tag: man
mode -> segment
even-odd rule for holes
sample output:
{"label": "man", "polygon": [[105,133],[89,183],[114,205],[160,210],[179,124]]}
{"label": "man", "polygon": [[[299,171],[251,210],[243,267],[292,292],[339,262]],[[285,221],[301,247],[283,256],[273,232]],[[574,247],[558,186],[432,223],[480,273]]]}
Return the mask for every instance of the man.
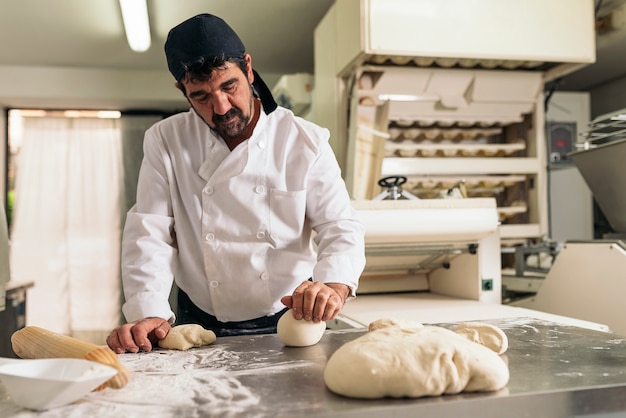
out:
{"label": "man", "polygon": [[[252,60],[238,36],[224,21],[214,15],[202,14],[187,20],[171,30],[165,45],[168,67],[191,107],[191,111],[173,116],[156,124],[145,133],[144,158],[140,172],[136,204],[128,213],[122,245],[122,274],[126,301],[122,309],[128,322],[112,331],[106,343],[117,353],[148,351],[169,332],[171,324],[196,323],[214,331],[218,336],[275,332],[277,319],[290,307],[296,319],[327,321],[336,317],[348,297],[354,296],[364,264],[364,227],[356,218],[335,157],[328,142],[329,131],[293,115],[290,111],[277,106],[268,88],[252,68]],[[178,309],[175,316],[167,301],[174,279],[178,287]]]}

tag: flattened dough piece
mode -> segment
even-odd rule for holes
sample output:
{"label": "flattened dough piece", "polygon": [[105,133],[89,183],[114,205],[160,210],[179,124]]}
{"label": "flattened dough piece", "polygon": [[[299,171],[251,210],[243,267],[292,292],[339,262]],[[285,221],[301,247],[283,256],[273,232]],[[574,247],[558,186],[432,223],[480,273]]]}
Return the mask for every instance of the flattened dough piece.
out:
{"label": "flattened dough piece", "polygon": [[372,331],[383,328],[394,326],[409,330],[423,328],[424,325],[418,322],[405,320],[401,320],[390,318],[382,318],[372,322],[368,326],[368,331]]}
{"label": "flattened dough piece", "polygon": [[459,324],[454,330],[458,334],[465,336],[469,340],[485,346],[498,354],[502,354],[508,350],[508,339],[505,333],[499,328],[490,324],[475,322]]}
{"label": "flattened dough piece", "polygon": [[324,382],[331,391],[344,396],[358,398],[411,397],[434,396],[463,392],[486,391],[495,391],[505,387],[509,378],[508,366],[495,352],[445,328],[433,326],[426,326],[409,329],[396,326],[387,326],[367,333],[341,346],[329,359],[324,371]]}
{"label": "flattened dough piece", "polygon": [[302,347],[314,345],[318,343],[322,337],[326,328],[326,322],[322,322],[316,323],[312,321],[298,320],[294,318],[292,309],[290,309],[282,315],[277,324],[277,334],[280,341],[287,346],[298,347]]}
{"label": "flattened dough piece", "polygon": [[159,347],[168,349],[187,350],[193,347],[199,347],[208,345],[212,343],[216,340],[216,336],[213,331],[204,329],[202,326],[195,324],[186,324],[173,327],[164,339],[158,341]]}

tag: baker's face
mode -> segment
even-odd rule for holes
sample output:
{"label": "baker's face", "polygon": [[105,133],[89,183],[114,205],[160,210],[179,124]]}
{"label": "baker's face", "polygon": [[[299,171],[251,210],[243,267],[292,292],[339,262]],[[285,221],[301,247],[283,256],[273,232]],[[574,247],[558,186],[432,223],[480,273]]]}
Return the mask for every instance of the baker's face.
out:
{"label": "baker's face", "polygon": [[246,55],[247,67],[247,72],[244,74],[239,67],[231,62],[227,62],[224,68],[213,70],[210,80],[199,82],[183,81],[187,99],[198,115],[214,130],[221,136],[227,139],[236,137],[242,134],[251,119],[253,110],[253,94],[251,84],[254,80],[252,71],[250,55]]}

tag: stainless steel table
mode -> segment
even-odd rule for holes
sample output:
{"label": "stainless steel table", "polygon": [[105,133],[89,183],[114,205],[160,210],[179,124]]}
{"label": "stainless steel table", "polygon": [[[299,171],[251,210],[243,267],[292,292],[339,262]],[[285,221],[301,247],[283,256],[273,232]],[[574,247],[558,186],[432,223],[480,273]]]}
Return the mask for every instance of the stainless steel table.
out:
{"label": "stainless steel table", "polygon": [[[503,328],[509,339],[509,350],[505,355],[511,374],[508,386],[499,392],[467,394],[415,399],[358,400],[337,396],[326,389],[322,376],[327,359],[340,346],[366,332],[362,329],[327,331],[319,345],[303,348],[284,347],[275,335],[219,338],[212,346],[183,352],[161,350],[147,353],[121,355],[121,360],[133,373],[130,385],[120,390],[109,389],[93,393],[77,403],[38,414],[18,408],[8,398],[4,389],[0,385],[0,417],[109,417],[286,417],[305,416],[352,417],[530,417],[534,418],[588,416],[609,417],[626,416],[626,339],[607,333],[526,318],[488,321]],[[438,324],[447,328],[453,324]]]}

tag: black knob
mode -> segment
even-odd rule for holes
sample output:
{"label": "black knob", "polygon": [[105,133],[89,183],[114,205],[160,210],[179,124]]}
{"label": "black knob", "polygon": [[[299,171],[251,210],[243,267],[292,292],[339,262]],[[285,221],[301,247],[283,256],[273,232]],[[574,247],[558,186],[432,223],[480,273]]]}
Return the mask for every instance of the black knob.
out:
{"label": "black knob", "polygon": [[382,187],[397,187],[405,183],[406,183],[407,179],[405,176],[389,176],[382,178],[378,181],[378,185]]}

